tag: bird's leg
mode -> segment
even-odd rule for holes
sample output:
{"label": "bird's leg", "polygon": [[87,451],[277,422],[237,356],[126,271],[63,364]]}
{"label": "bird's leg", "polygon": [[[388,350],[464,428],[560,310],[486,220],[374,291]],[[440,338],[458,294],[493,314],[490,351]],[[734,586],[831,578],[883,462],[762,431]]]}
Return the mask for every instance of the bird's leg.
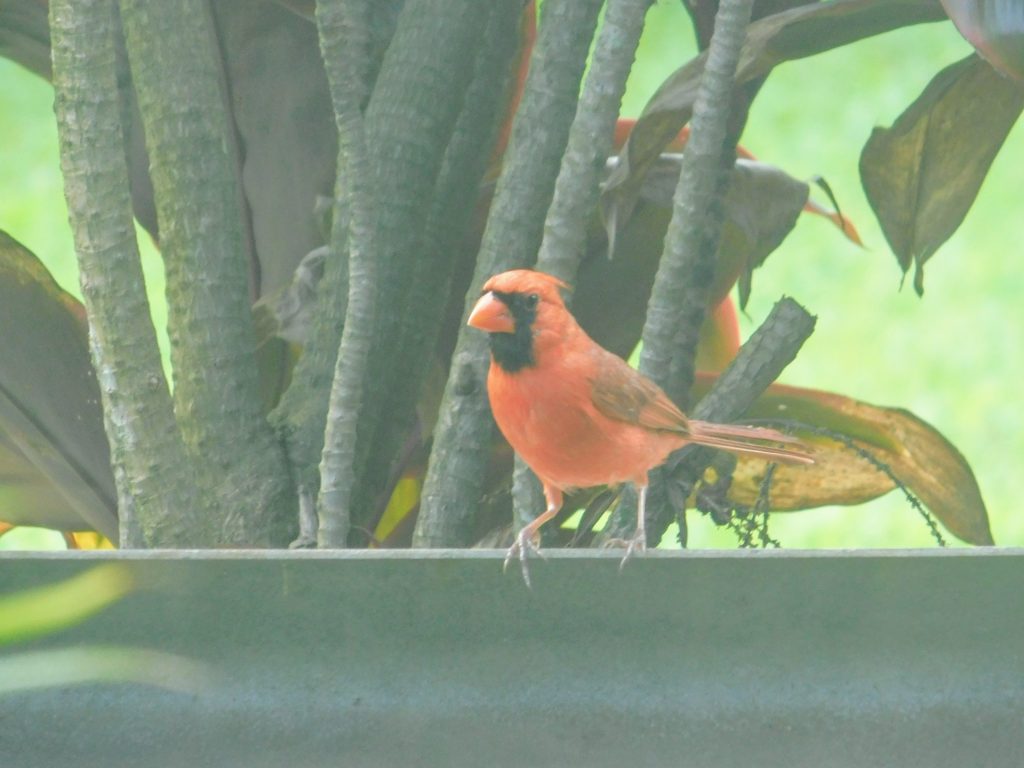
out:
{"label": "bird's leg", "polygon": [[520,562],[524,582],[528,588],[532,588],[527,560],[529,549],[543,558],[539,545],[539,531],[542,526],[556,515],[561,508],[562,500],[562,494],[560,490],[550,487],[545,484],[544,491],[548,504],[544,512],[520,530],[508,551],[503,566],[503,572],[507,568],[512,559],[517,556]]}
{"label": "bird's leg", "polygon": [[633,538],[628,542],[626,552],[620,564],[620,572],[628,559],[632,556],[634,552],[643,553],[646,551],[647,540],[646,539],[645,508],[647,488],[646,484],[638,486],[638,498],[636,530]]}
{"label": "bird's leg", "polygon": [[318,520],[313,496],[301,483],[298,490],[299,522],[300,530],[299,537],[289,545],[289,549],[317,548],[317,534]]}

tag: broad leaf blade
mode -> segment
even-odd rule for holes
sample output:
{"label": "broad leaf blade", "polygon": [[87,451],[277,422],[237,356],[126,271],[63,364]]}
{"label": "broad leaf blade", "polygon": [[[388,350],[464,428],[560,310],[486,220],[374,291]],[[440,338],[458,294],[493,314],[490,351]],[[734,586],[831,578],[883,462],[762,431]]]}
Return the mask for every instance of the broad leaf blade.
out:
{"label": "broad leaf blade", "polygon": [[[768,255],[778,247],[793,228],[808,199],[809,185],[792,177],[777,167],[754,160],[740,159],[735,164],[726,198],[726,213],[717,259],[715,280],[711,295],[712,302],[716,304],[726,297],[739,278],[740,282],[740,302],[742,308],[749,297],[752,271],[763,264]],[[671,214],[672,199],[679,175],[682,155],[664,153],[654,163],[640,190],[640,198],[664,208],[667,216]],[[660,247],[664,232],[656,241]]]}
{"label": "broad leaf blade", "polygon": [[[986,508],[978,484],[964,456],[932,426],[905,410],[880,407],[835,394],[775,384],[771,386],[746,414],[750,418],[811,425],[844,435],[889,467],[951,533],[969,544],[993,545]],[[859,504],[886,493],[895,487],[891,479],[854,451],[834,440],[797,429],[796,433],[812,446],[817,464],[807,467],[777,466],[771,488],[771,508],[781,511],[805,509],[834,504]],[[751,504],[756,500],[766,463],[744,459],[739,462],[730,495],[738,503]],[[714,381],[714,375],[698,374],[697,388],[706,391]]]}
{"label": "broad leaf blade", "polygon": [[695,363],[697,371],[723,371],[735,357],[740,347],[739,324],[735,306],[731,296],[727,296],[711,309],[701,328]]}
{"label": "broad leaf blade", "polygon": [[904,272],[915,266],[914,287],[919,294],[923,292],[923,265],[956,230],[968,212],[995,157],[1024,106],[1024,87],[996,73],[988,63],[973,55],[941,71],[889,129],[875,128],[860,158],[860,172],[865,191],[885,235]]}
{"label": "broad leaf blade", "polygon": [[0,2],[0,55],[17,62],[31,71],[48,79],[51,71],[49,28],[47,14],[47,4],[39,0],[24,0],[20,2]]}
{"label": "broad leaf blade", "polygon": [[7,234],[0,232],[0,439],[0,519],[10,523],[50,527],[65,530],[96,529],[115,541],[117,537],[116,497],[96,378],[89,358],[87,332],[80,303],[60,289],[37,258]]}
{"label": "broad leaf blade", "polygon": [[[762,19],[750,25],[736,75],[738,86],[768,74],[774,66],[786,61],[805,57],[901,27],[919,23],[944,20],[946,16],[938,0],[834,0],[797,7]],[[698,86],[704,70],[706,55],[702,53],[670,76],[650,100],[631,134],[622,154],[623,161],[606,184],[604,196],[619,198],[620,214],[631,207],[643,178],[653,162],[691,117]]]}
{"label": "broad leaf blade", "polygon": [[736,164],[726,201],[727,211],[719,248],[719,275],[724,271],[724,265],[731,262],[738,266],[740,308],[745,308],[750,295],[753,270],[761,266],[769,255],[779,246],[792,230],[808,199],[809,185],[790,176],[780,169],[765,163],[739,160]]}

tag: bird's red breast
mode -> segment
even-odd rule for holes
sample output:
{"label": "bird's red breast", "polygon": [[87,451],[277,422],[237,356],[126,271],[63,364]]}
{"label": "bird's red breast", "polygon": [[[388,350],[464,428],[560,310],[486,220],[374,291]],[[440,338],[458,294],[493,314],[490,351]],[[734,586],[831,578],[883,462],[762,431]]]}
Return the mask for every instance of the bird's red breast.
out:
{"label": "bird's red breast", "polygon": [[567,286],[551,275],[529,270],[515,270],[490,278],[468,321],[470,325],[489,332],[492,359],[488,377],[488,391],[495,420],[510,444],[547,486],[562,489],[629,482],[646,485],[648,471],[664,462],[670,453],[690,442],[781,461],[813,463],[797,440],[774,430],[742,426],[722,425],[688,419],[657,385],[593,341],[580,327],[565,306],[561,293]]}
{"label": "bird's red breast", "polygon": [[[627,482],[646,482],[647,471],[687,442],[687,419],[658,388],[616,356],[600,347],[584,332],[566,308],[559,292],[565,285],[545,274],[521,269],[494,277],[484,287],[484,293],[470,318],[470,324],[492,333],[492,362],[488,376],[488,391],[495,420],[508,441],[538,476],[561,489]],[[503,364],[501,346],[496,347],[494,335],[513,336],[520,333],[528,363],[520,365],[515,353]],[[499,345],[515,339],[497,340]]]}

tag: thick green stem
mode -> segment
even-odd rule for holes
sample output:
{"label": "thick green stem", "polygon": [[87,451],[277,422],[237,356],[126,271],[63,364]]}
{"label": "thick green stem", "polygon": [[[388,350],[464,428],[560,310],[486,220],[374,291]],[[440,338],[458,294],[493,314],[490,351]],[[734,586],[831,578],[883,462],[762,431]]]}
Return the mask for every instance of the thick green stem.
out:
{"label": "thick green stem", "polygon": [[644,328],[640,370],[660,385],[684,408],[694,377],[693,363],[700,329],[707,309],[723,219],[723,204],[729,169],[735,149],[727,145],[730,107],[735,72],[754,0],[723,0],[720,6],[704,72],[697,95],[691,132],[683,158],[673,203],[673,215],[666,234],[664,250],[652,290]]}
{"label": "thick green stem", "polygon": [[[398,407],[392,398],[409,363],[399,355],[410,339],[421,335],[421,309],[407,308],[421,259],[428,256],[419,250],[445,156],[472,77],[474,53],[480,43],[491,4],[470,0],[407,0],[366,111],[366,124],[372,168],[383,204],[378,211],[380,270],[378,302],[389,310],[380,312],[373,343],[375,352],[368,368],[366,386],[374,391],[374,398],[365,402],[359,418],[359,497],[367,512],[373,505],[374,497],[390,473],[393,456],[376,454],[371,448],[381,440],[391,447],[381,423],[389,421],[403,428],[412,412]],[[431,303],[442,304],[444,296],[435,295],[424,298]]]}
{"label": "thick green stem", "polygon": [[79,262],[81,286],[89,320],[92,358],[98,375],[118,489],[121,547],[201,546],[209,533],[178,429],[149,310],[132,217],[114,35],[119,32],[113,0],[83,3],[72,0],[54,0],[50,5],[54,88],[64,186]]}
{"label": "thick green stem", "polygon": [[[463,318],[467,316],[485,280],[495,273],[532,264],[542,237],[544,217],[550,201],[579,93],[579,88],[600,5],[599,0],[547,0],[520,108],[516,116],[502,174],[498,183],[472,281],[466,299]],[[455,351],[434,437],[434,445],[424,487],[413,546],[456,546],[467,545],[473,513],[479,502],[493,428],[485,390],[487,359],[485,335],[462,327]]]}
{"label": "thick green stem", "polygon": [[[291,375],[288,387],[269,418],[286,446],[295,479],[303,496],[312,502],[319,484],[318,467],[321,456],[330,390],[347,308],[348,277],[347,252],[348,213],[344,178],[336,177],[334,191],[334,205],[329,246],[322,277],[317,286],[310,331],[304,343],[302,354]],[[396,19],[405,0],[378,0],[371,5],[370,31],[367,56],[359,68],[361,107],[365,107],[396,26]]]}
{"label": "thick green stem", "polygon": [[478,41],[473,78],[468,88],[443,161],[412,270],[409,293],[402,302],[405,330],[401,335],[401,346],[392,353],[402,364],[402,374],[391,377],[382,407],[386,415],[366,463],[370,470],[363,485],[363,505],[368,517],[360,522],[370,528],[374,521],[370,518],[380,512],[380,500],[389,488],[382,487],[402,439],[408,435],[415,406],[432,367],[456,264],[465,256],[468,226],[478,210],[481,183],[508,99],[508,86],[520,37],[521,0],[500,0],[494,3],[482,38]]}
{"label": "thick green stem", "polygon": [[218,499],[215,543],[277,546],[288,541],[294,527],[294,501],[283,453],[263,415],[255,359],[255,337],[249,303],[248,272],[241,221],[243,208],[234,165],[233,136],[220,86],[220,73],[209,11],[203,0],[122,0],[122,12],[127,48],[145,129],[167,278],[171,351],[175,380],[175,410],[187,448],[204,471],[201,483]]}
{"label": "thick green stem", "polygon": [[[694,363],[700,331],[707,311],[724,215],[724,199],[728,186],[728,173],[734,162],[736,133],[729,128],[735,74],[754,0],[722,0],[696,99],[690,137],[684,154],[673,202],[673,213],[665,238],[665,244],[649,302],[643,331],[640,370],[660,385],[679,406],[686,410],[695,372]],[[663,514],[665,496],[660,486],[662,474],[657,470],[651,473],[647,508],[649,517]],[[633,504],[619,504],[627,515]]]}
{"label": "thick green stem", "polygon": [[318,285],[310,335],[292,375],[291,381],[280,402],[269,417],[285,445],[299,491],[312,498],[319,485],[318,463],[321,455],[331,387],[347,308],[348,282],[348,222],[347,197],[343,183],[340,178],[335,186],[335,202],[331,231],[331,239],[322,277]]}
{"label": "thick green stem", "polygon": [[[319,523],[317,539],[320,547],[346,547],[351,522],[358,420],[363,401],[363,388],[376,318],[377,242],[376,219],[379,202],[369,168],[364,123],[361,106],[366,78],[364,71],[369,30],[370,7],[367,0],[320,0],[317,5],[317,20],[321,49],[330,86],[338,134],[338,175],[345,180],[349,225],[347,242],[349,275],[347,308],[330,397],[320,470],[321,485],[317,501]],[[333,241],[331,246],[337,250],[343,243]]]}
{"label": "thick green stem", "polygon": [[573,283],[586,244],[587,226],[598,201],[604,166],[614,147],[614,130],[627,80],[632,67],[647,11],[654,0],[609,0],[561,163],[552,201],[545,220],[543,238],[537,260],[537,268],[569,283]]}
{"label": "thick green stem", "polygon": [[[359,414],[356,477],[360,486],[388,398],[405,362],[393,353],[411,330],[402,310],[408,294],[419,243],[440,168],[473,69],[465,63],[465,51],[474,49],[487,15],[487,5],[471,0],[408,0],[399,18],[365,112],[365,129],[369,164],[379,200],[376,223],[378,263],[377,306],[390,308],[378,314],[363,391],[374,395],[365,399]],[[344,316],[337,295],[347,287],[347,269],[340,263],[342,254],[334,253],[326,266],[324,280],[319,289],[318,310],[328,313],[318,321],[306,355],[309,362],[296,371],[296,391],[289,390],[273,419],[286,438],[295,472],[304,488],[318,487],[317,475],[330,383]],[[339,175],[335,193],[344,202],[348,180]]]}

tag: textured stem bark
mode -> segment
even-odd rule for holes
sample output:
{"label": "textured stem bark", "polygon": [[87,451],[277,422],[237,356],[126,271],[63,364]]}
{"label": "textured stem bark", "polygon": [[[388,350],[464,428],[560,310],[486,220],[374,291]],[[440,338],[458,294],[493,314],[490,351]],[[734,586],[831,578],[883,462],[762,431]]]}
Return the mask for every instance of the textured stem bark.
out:
{"label": "textured stem bark", "polygon": [[614,147],[614,130],[627,80],[632,67],[647,11],[654,0],[609,0],[571,128],[554,190],[554,194],[544,224],[543,237],[537,260],[537,268],[572,284],[585,248],[588,222],[598,202],[601,180],[606,162]]}
{"label": "textured stem bark", "polygon": [[[741,348],[736,358],[718,379],[711,390],[691,412],[694,419],[726,423],[739,419],[762,393],[794,358],[814,329],[816,318],[791,298],[784,298],[778,301],[767,318]],[[683,488],[678,496],[688,498],[692,489],[714,457],[715,450],[697,446],[689,446],[673,454],[660,472],[666,480]],[[658,542],[676,513],[666,501],[663,483],[659,485],[660,502],[652,507],[649,492],[648,509],[654,513],[647,516],[649,542]],[[623,538],[632,533],[635,523],[635,506],[621,503],[610,519],[604,533],[605,538]]]}
{"label": "textured stem bark", "polygon": [[53,78],[64,187],[79,263],[80,281],[89,322],[91,354],[98,376],[118,489],[121,547],[204,545],[208,532],[177,425],[152,323],[133,224],[114,34],[120,34],[113,0],[83,3],[72,0],[54,0],[49,6],[52,41]]}
{"label": "textured stem bark", "polygon": [[208,7],[202,0],[122,0],[122,12],[127,48],[144,124],[168,283],[169,327],[175,382],[174,405],[185,443],[202,470],[201,482],[218,500],[215,543],[237,545],[282,545],[294,532],[294,500],[283,452],[263,416],[258,381],[241,218],[242,202],[233,164],[233,135],[221,90],[219,63]]}
{"label": "textured stem bark", "polygon": [[[445,152],[472,73],[465,60],[466,50],[474,50],[487,16],[488,5],[469,0],[408,0],[401,14],[365,111],[365,130],[370,169],[381,205],[377,206],[378,306],[393,308],[379,313],[372,340],[372,352],[363,386],[368,395],[359,414],[356,477],[360,486],[388,397],[405,363],[394,353],[411,330],[401,309],[408,296],[419,242]],[[303,487],[315,488],[331,377],[344,314],[329,308],[330,322],[318,322],[318,331],[335,332],[333,350],[327,337],[312,340],[317,362],[296,371],[309,379],[300,386],[311,396],[303,400],[288,393],[274,419],[286,438],[293,467]],[[344,281],[336,258],[328,263],[321,292]],[[343,200],[348,180],[339,175],[336,193]],[[333,298],[322,294],[321,308]],[[356,499],[364,498],[357,489]]]}
{"label": "textured stem bark", "polygon": [[[556,276],[572,285],[584,250],[591,213],[598,202],[601,176],[607,159],[613,148],[614,130],[627,80],[632,67],[647,11],[653,0],[609,0],[594,50],[555,186],[553,198],[545,220],[543,238],[537,260],[537,269]],[[539,484],[521,477],[528,470],[517,456],[513,497],[515,508],[515,525],[517,529],[543,511],[544,503]]]}
{"label": "textured stem bark", "polygon": [[[426,255],[418,251],[432,205],[442,165],[473,74],[473,63],[492,4],[473,0],[407,0],[366,111],[366,123],[372,167],[382,205],[379,210],[380,306],[390,308],[380,313],[373,340],[374,352],[367,374],[367,389],[374,392],[373,400],[367,400],[359,416],[358,491],[360,506],[370,513],[376,494],[389,476],[394,456],[375,455],[371,448],[381,440],[390,447],[382,422],[406,428],[412,415],[411,409],[402,409],[392,400],[409,363],[399,355],[411,338],[421,335],[421,311],[409,305],[420,261]],[[444,300],[439,294],[423,299],[435,305]]]}
{"label": "textured stem bark", "polygon": [[400,335],[401,345],[390,354],[402,362],[402,374],[392,376],[381,407],[386,415],[367,461],[369,472],[364,486],[361,506],[369,517],[359,522],[372,528],[372,516],[380,512],[380,504],[390,489],[382,484],[395,476],[387,471],[394,466],[393,458],[415,417],[414,409],[433,362],[456,263],[466,254],[467,228],[477,212],[482,180],[508,99],[508,87],[518,46],[522,9],[522,0],[500,0],[492,4],[484,33],[477,43],[474,72],[445,154],[415,260],[411,264],[412,275],[402,314],[406,330]]}
{"label": "textured stem bark", "polygon": [[[352,513],[351,507],[355,473],[356,430],[363,399],[363,383],[366,372],[376,315],[377,272],[376,223],[378,200],[367,154],[364,119],[361,110],[367,74],[370,8],[368,0],[318,0],[316,16],[321,50],[330,87],[338,134],[338,176],[346,180],[348,219],[349,278],[347,308],[330,397],[320,470],[321,485],[317,503],[319,523],[317,539],[319,547],[344,547],[347,543]],[[337,249],[343,243],[333,241],[331,246]]]}
{"label": "textured stem bark", "polygon": [[[547,0],[522,100],[514,122],[503,171],[498,182],[473,277],[466,299],[463,318],[468,314],[484,281],[495,273],[532,264],[542,237],[544,216],[548,208],[579,95],[580,82],[601,3],[596,0]],[[413,545],[420,547],[467,545],[472,515],[479,502],[493,427],[485,391],[487,362],[486,341],[482,333],[461,328],[438,420]]]}
{"label": "textured stem bark", "polygon": [[[681,408],[686,409],[695,373],[694,362],[701,327],[707,310],[724,215],[724,199],[728,186],[729,171],[733,165],[738,131],[729,130],[735,75],[754,0],[722,0],[716,15],[715,30],[709,46],[707,62],[696,97],[690,135],[682,161],[679,180],[674,194],[672,218],[666,233],[664,249],[650,297],[642,337],[643,341],[639,369],[660,385]],[[660,486],[662,474],[659,469],[651,473],[647,507],[648,517],[665,515],[666,497]],[[629,495],[620,506],[626,514],[632,515]],[[648,526],[649,537],[654,529]]]}
{"label": "textured stem bark", "polygon": [[[286,446],[293,474],[300,490],[312,508],[316,489],[319,485],[318,472],[333,376],[347,308],[348,279],[347,248],[348,214],[344,178],[336,177],[330,241],[322,278],[318,284],[310,332],[301,356],[292,373],[290,384],[269,418]],[[371,7],[371,28],[368,57],[359,69],[361,105],[364,109],[376,79],[386,50],[393,36],[403,0],[378,0]]]}
{"label": "textured stem bark", "polygon": [[334,189],[335,199],[329,248],[322,278],[317,286],[316,302],[309,339],[293,372],[291,381],[280,402],[269,417],[286,448],[293,475],[300,491],[312,497],[319,486],[318,463],[321,455],[331,386],[347,309],[348,281],[348,224],[347,195],[340,177]]}
{"label": "textured stem bark", "polygon": [[723,201],[735,148],[727,145],[730,137],[728,127],[735,72],[754,0],[723,0],[717,14],[715,31],[710,44],[707,63],[697,95],[690,137],[685,150],[673,202],[673,215],[667,231],[664,250],[652,290],[642,337],[644,344],[640,359],[640,370],[660,385],[685,409],[694,374],[693,363],[700,330],[706,312],[723,218]]}

